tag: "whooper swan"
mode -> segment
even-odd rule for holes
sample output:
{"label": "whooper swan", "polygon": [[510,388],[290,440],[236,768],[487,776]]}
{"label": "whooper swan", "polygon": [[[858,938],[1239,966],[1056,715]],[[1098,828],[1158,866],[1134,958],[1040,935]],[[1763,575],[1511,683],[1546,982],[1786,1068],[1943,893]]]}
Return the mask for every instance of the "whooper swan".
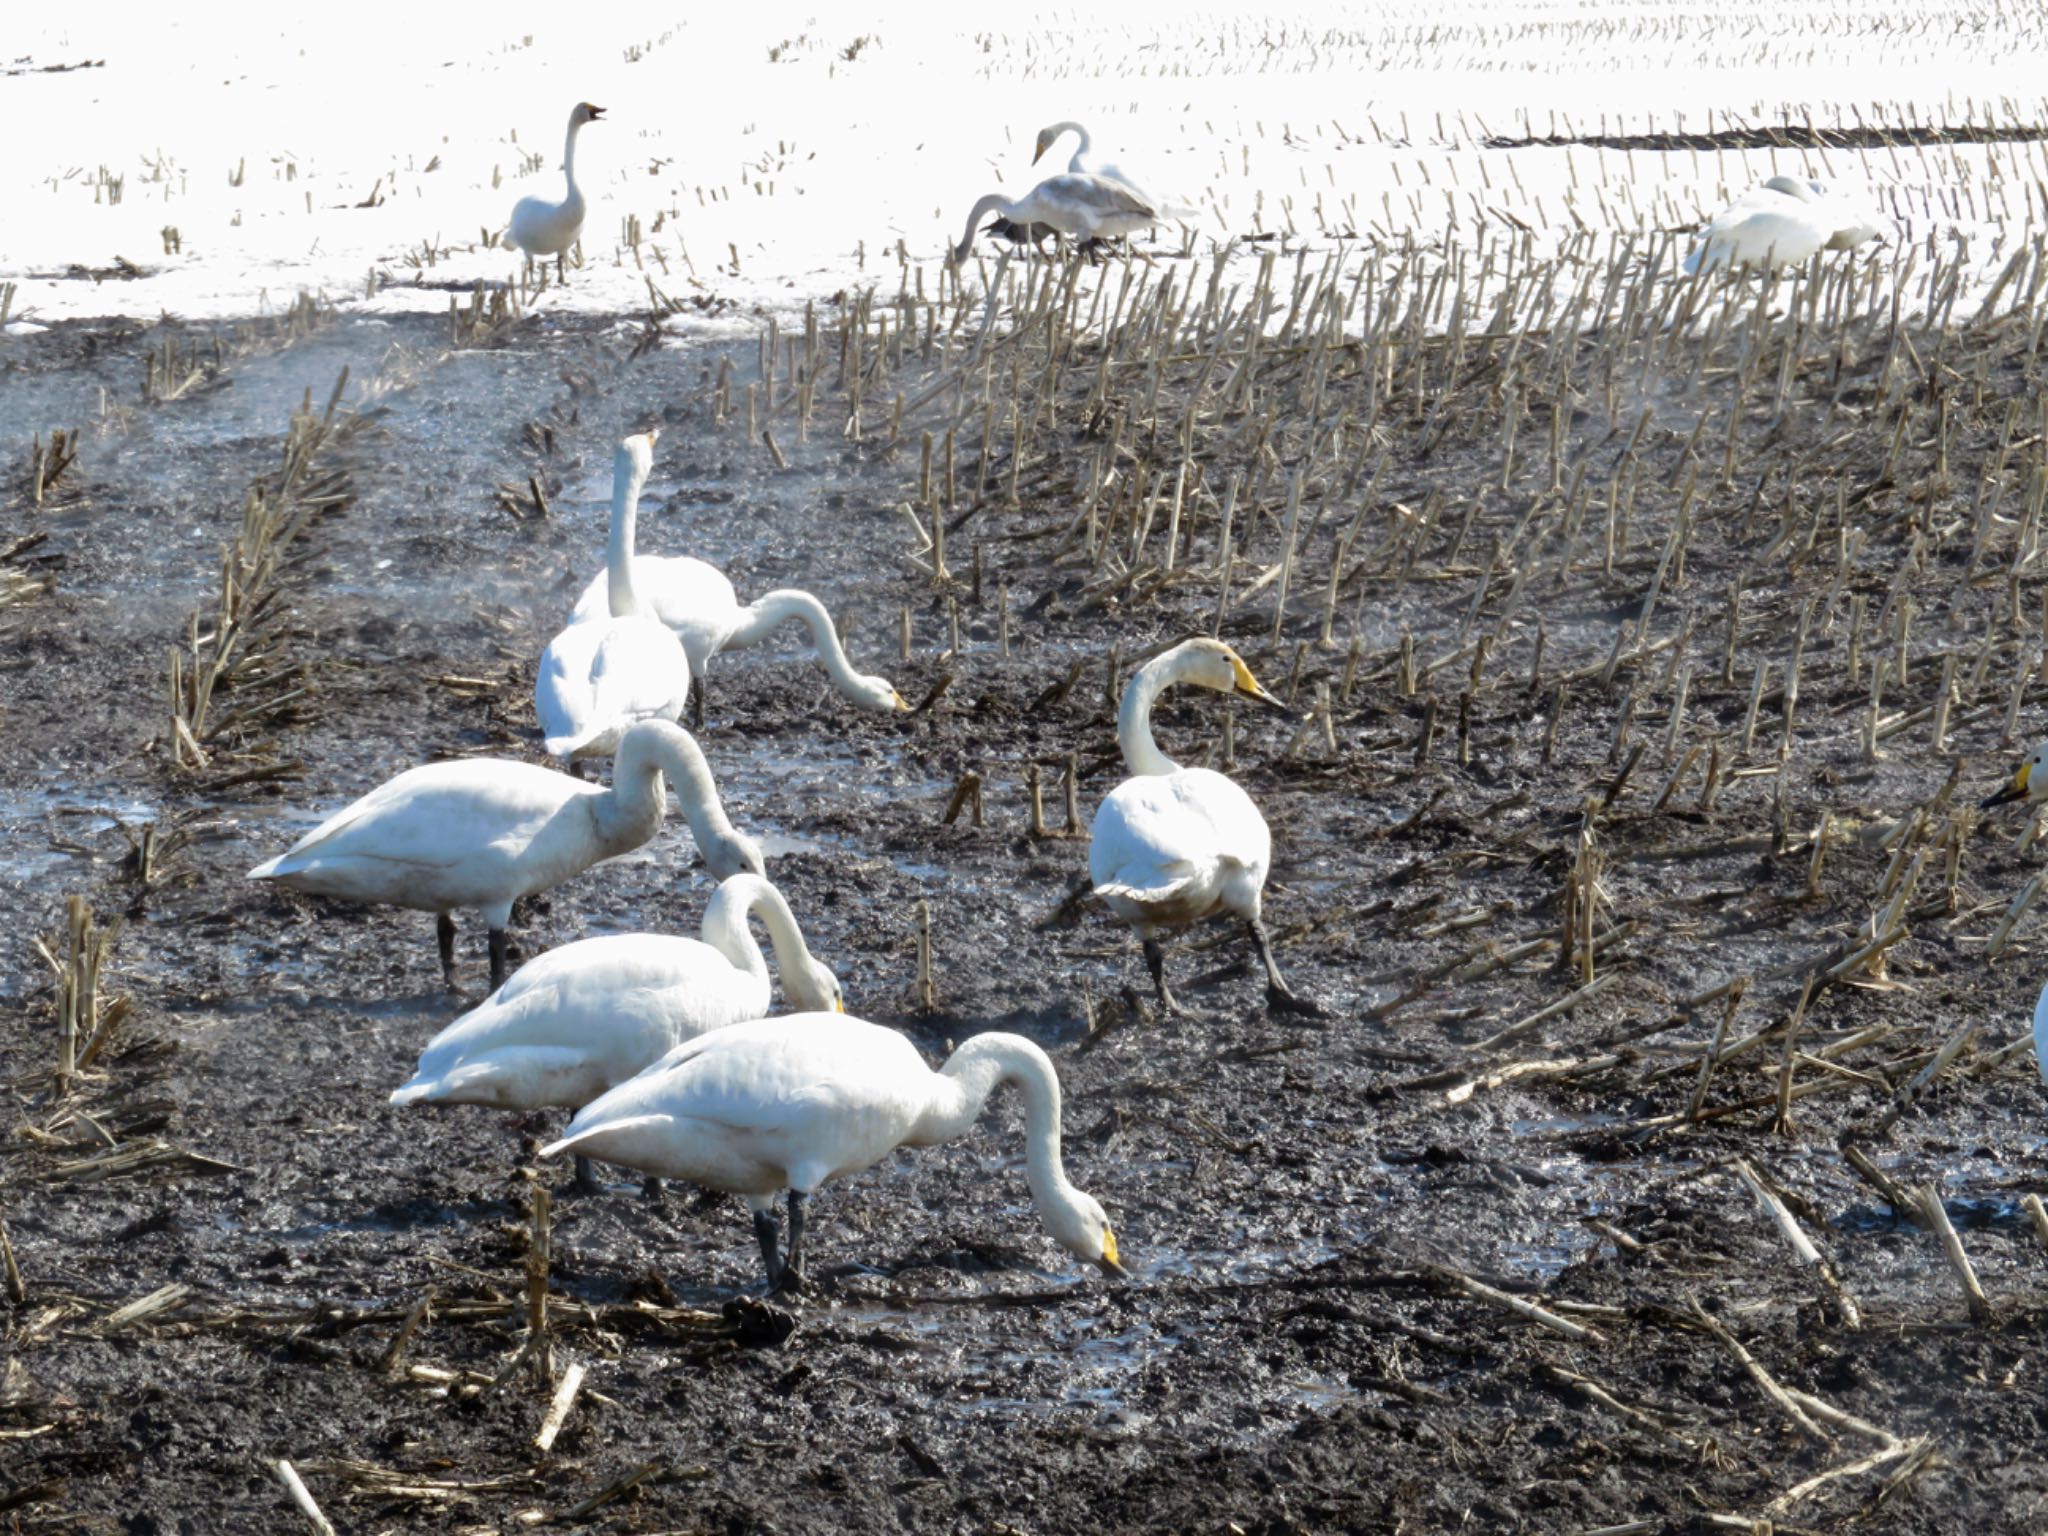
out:
{"label": "whooper swan", "polygon": [[621,732],[641,719],[676,719],[683,711],[689,692],[690,664],[680,640],[640,601],[635,584],[635,528],[639,497],[651,468],[655,431],[625,438],[617,448],[602,607],[595,615],[578,614],[545,648],[536,672],[535,702],[547,752],[565,760],[614,752]]}
{"label": "whooper swan", "polygon": [[[744,1196],[751,1209],[770,1285],[777,1290],[801,1287],[805,1200],[821,1186],[876,1164],[897,1147],[938,1145],[966,1134],[999,1083],[1013,1082],[1023,1094],[1026,1123],[1026,1180],[1049,1234],[1082,1260],[1120,1273],[1116,1240],[1100,1203],[1068,1182],[1060,1156],[1061,1095],[1057,1073],[1042,1050],[1016,1034],[984,1033],[964,1042],[935,1073],[903,1035],[864,1021],[827,1013],[807,1013],[734,1025],[687,1042],[651,1068],[585,1107],[543,1157],[568,1150]],[[786,1257],[779,1253],[775,1198],[788,1191],[789,1231]]]}
{"label": "whooper swan", "polygon": [[1014,225],[1042,225],[1055,234],[1080,241],[1105,240],[1134,235],[1157,225],[1161,216],[1148,199],[1122,183],[1097,176],[1067,173],[1048,178],[1015,202],[995,192],[979,199],[966,219],[962,240],[950,254],[954,264],[966,261],[978,224],[988,214],[998,214]]}
{"label": "whooper swan", "polygon": [[565,140],[563,167],[567,188],[563,201],[553,203],[538,197],[524,197],[516,204],[503,242],[507,249],[519,249],[530,257],[556,256],[558,277],[565,277],[564,256],[577,239],[585,219],[585,201],[575,179],[575,155],[578,133],[585,124],[602,119],[603,109],[585,102],[574,106],[569,117]]}
{"label": "whooper swan", "polygon": [[1117,729],[1125,761],[1133,775],[1111,792],[1097,812],[1091,833],[1090,872],[1095,891],[1117,918],[1137,929],[1161,1006],[1176,1009],[1164,977],[1160,935],[1227,909],[1245,921],[1268,976],[1268,1007],[1282,1011],[1319,1013],[1319,1006],[1292,993],[1280,975],[1261,917],[1262,894],[1270,863],[1270,834],[1265,820],[1244,790],[1224,775],[1205,768],[1181,768],[1158,748],[1149,723],[1153,704],[1161,690],[1181,681],[1278,705],[1230,647],[1215,639],[1194,639],[1170,649],[1140,668],[1125,687]]}
{"label": "whooper swan", "polygon": [[672,781],[705,862],[721,879],[743,870],[763,874],[761,852],[726,816],[702,752],[687,732],[669,721],[644,721],[628,729],[620,740],[610,789],[544,767],[501,759],[475,758],[437,762],[407,770],[330,817],[283,854],[252,869],[247,877],[333,898],[435,912],[444,979],[454,988],[453,911],[475,910],[488,925],[493,989],[505,980],[507,923],[516,898],[552,887],[600,861],[644,844],[659,831],[667,810],[661,775]]}

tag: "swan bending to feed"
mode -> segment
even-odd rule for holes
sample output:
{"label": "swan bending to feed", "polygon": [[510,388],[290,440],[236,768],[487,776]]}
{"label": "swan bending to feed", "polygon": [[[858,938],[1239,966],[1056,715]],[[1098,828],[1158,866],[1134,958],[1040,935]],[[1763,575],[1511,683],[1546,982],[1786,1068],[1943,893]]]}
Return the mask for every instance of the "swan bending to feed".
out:
{"label": "swan bending to feed", "polygon": [[[1013,1082],[1023,1095],[1026,1124],[1026,1181],[1049,1234],[1082,1260],[1120,1274],[1116,1240],[1100,1203],[1068,1182],[1060,1155],[1061,1095],[1057,1073],[1043,1051],[1020,1036],[992,1031],[968,1039],[935,1073],[903,1035],[863,1020],[827,1013],[806,1013],[748,1022],[700,1036],[578,1112],[562,1139],[541,1150],[543,1157],[570,1150],[746,1197],[772,1289],[801,1287],[805,1201],[823,1185],[878,1163],[898,1146],[932,1146],[966,1134],[999,1084]],[[788,1191],[789,1231],[786,1257],[779,1254],[774,1198]]]}
{"label": "swan bending to feed", "polygon": [[[640,556],[632,564],[635,589],[642,607],[677,635],[696,685],[693,719],[702,727],[707,663],[713,655],[758,645],[780,626],[795,619],[807,628],[820,660],[837,691],[862,708],[882,712],[910,709],[887,678],[854,671],[829,613],[818,598],[803,590],[778,588],[747,604],[740,604],[730,580],[713,565],[693,557]],[[572,613],[572,625],[605,611],[609,574],[600,570],[580,596]]]}
{"label": "swan bending to feed", "polygon": [[[414,1076],[390,1095],[391,1104],[470,1104],[517,1110],[579,1108],[638,1073],[685,1040],[769,1013],[771,974],[749,927],[749,914],[759,912],[768,931],[784,990],[792,1005],[807,1011],[843,1013],[843,997],[834,972],[811,954],[787,901],[770,882],[749,872],[730,875],[711,897],[702,920],[700,938],[646,932],[591,937],[550,950],[520,968],[483,1003],[448,1025],[422,1050]],[[579,1186],[595,1185],[586,1160],[577,1157]]]}
{"label": "swan bending to feed", "polygon": [[1013,224],[1046,226],[1053,234],[1082,241],[1114,239],[1140,233],[1160,222],[1160,216],[1150,201],[1123,183],[1099,176],[1065,173],[1044,180],[1015,202],[995,192],[979,199],[967,217],[962,240],[951,253],[955,264],[966,261],[979,220],[994,212]]}
{"label": "swan bending to feed", "polygon": [[603,109],[585,102],[574,106],[569,117],[565,141],[563,167],[566,183],[565,199],[557,203],[531,196],[518,200],[502,243],[509,249],[517,249],[529,256],[556,256],[559,276],[563,270],[563,256],[578,238],[585,218],[585,201],[575,179],[574,163],[578,132],[588,123],[602,120]]}
{"label": "swan bending to feed", "polygon": [[1182,768],[1160,751],[1149,724],[1154,701],[1165,687],[1185,682],[1279,706],[1229,646],[1207,638],[1185,641],[1142,666],[1127,684],[1119,712],[1118,733],[1125,761],[1132,774],[1104,800],[1093,822],[1089,861],[1094,890],[1118,919],[1137,929],[1161,1005],[1170,1011],[1177,1007],[1164,978],[1161,935],[1227,909],[1245,921],[1268,977],[1268,1007],[1284,1011],[1319,1013],[1320,1006],[1293,993],[1281,977],[1261,916],[1262,894],[1271,861],[1268,825],[1246,792],[1226,776],[1206,768]]}
{"label": "swan bending to feed", "polygon": [[623,730],[641,719],[676,719],[681,715],[689,692],[690,664],[680,640],[639,599],[635,585],[634,548],[638,500],[651,468],[656,430],[623,439],[616,452],[606,571],[601,575],[603,607],[589,618],[580,613],[546,646],[536,672],[535,703],[548,754],[568,759],[612,753]]}
{"label": "swan bending to feed", "polygon": [[2019,765],[2006,785],[1981,803],[1981,808],[1987,809],[2016,801],[2038,801],[2048,797],[2048,741],[2033,750]]}
{"label": "swan bending to feed", "polygon": [[1777,175],[1734,201],[1705,226],[1700,244],[1688,254],[1683,267],[1687,273],[1727,266],[1767,266],[1777,268],[1801,265],[1822,249],[1848,249],[1876,237],[1882,230],[1876,215],[1842,196],[1831,194],[1822,183]]}
{"label": "swan bending to feed", "polygon": [[454,987],[454,910],[474,910],[488,925],[493,989],[505,980],[507,926],[515,899],[557,885],[598,862],[642,845],[659,831],[668,808],[661,775],[672,781],[705,863],[722,879],[742,870],[763,874],[762,853],[726,816],[703,754],[689,734],[675,723],[656,720],[633,725],[620,737],[610,789],[534,764],[486,758],[448,760],[408,769],[330,817],[285,852],[249,871],[248,878],[343,900],[434,911],[444,979]]}

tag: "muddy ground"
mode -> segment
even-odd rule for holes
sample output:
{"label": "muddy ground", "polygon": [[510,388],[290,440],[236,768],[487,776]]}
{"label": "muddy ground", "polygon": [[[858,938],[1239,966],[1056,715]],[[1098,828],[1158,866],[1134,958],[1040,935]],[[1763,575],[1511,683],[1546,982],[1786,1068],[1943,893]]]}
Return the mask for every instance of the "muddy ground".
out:
{"label": "muddy ground", "polygon": [[[1617,626],[1634,617],[1674,517],[1675,494],[1648,495],[1611,570],[1583,553],[1569,577],[1534,581],[1475,688],[1465,662],[1403,694],[1394,657],[1406,627],[1426,661],[1456,651],[1483,545],[1448,547],[1456,518],[1411,578],[1347,589],[1333,650],[1299,593],[1276,642],[1271,588],[1230,614],[1226,633],[1294,715],[1176,696],[1159,710],[1167,750],[1199,761],[1233,709],[1235,773],[1277,835],[1269,918],[1291,979],[1330,1015],[1268,1017],[1246,945],[1204,929],[1171,954],[1184,1015],[1135,1011],[1136,948],[1097,911],[1066,902],[1086,839],[1031,837],[1026,765],[1039,763],[1049,820],[1064,822],[1060,773],[1078,751],[1083,821],[1118,777],[1107,674],[1196,629],[1215,607],[1213,581],[1090,605],[1082,558],[1052,558],[1075,504],[1058,485],[960,519],[950,554],[963,654],[952,658],[946,598],[906,559],[919,453],[777,429],[786,469],[714,410],[716,369],[754,377],[752,340],[640,349],[639,322],[528,322],[449,354],[444,322],[335,319],[227,365],[225,383],[161,405],[135,402],[154,328],[59,327],[0,351],[0,445],[9,463],[0,542],[49,536],[17,559],[56,586],[0,615],[0,1207],[21,1279],[1,1313],[0,1507],[22,1532],[214,1533],[305,1528],[271,1468],[287,1457],[341,1531],[2009,1531],[2036,1529],[2048,1500],[2040,1244],[2019,1198],[2041,1184],[2043,1091],[2023,1035],[2040,959],[2030,920],[1995,967],[1984,938],[2039,862],[2015,815],[1985,823],[1962,848],[1950,908],[1939,831],[1884,976],[1826,988],[1799,1038],[1798,1099],[1773,1129],[1780,1037],[1727,1064],[1682,1116],[1725,1016],[1717,996],[1752,976],[1727,1040],[1784,1024],[1814,959],[1853,941],[1894,861],[1879,840],[1962,758],[1954,805],[1974,804],[2008,771],[1999,739],[2029,630],[2003,619],[2004,581],[1965,571],[1968,534],[1930,536],[1904,710],[1931,700],[1942,652],[2012,636],[1954,713],[1942,751],[1924,725],[1862,748],[1844,629],[1814,625],[1799,733],[1781,775],[1776,695],[1710,808],[1699,765],[1667,803],[1663,656],[1599,677]],[[674,1189],[648,1200],[621,1169],[603,1196],[555,1201],[553,1363],[588,1380],[550,1453],[533,1445],[549,1396],[524,1370],[490,1386],[522,1337],[531,1138],[552,1124],[478,1109],[396,1112],[384,1102],[422,1045],[466,1004],[442,991],[426,916],[302,901],[243,882],[319,815],[404,767],[446,753],[535,755],[531,661],[600,557],[611,444],[625,429],[665,427],[642,548],[702,553],[759,590],[817,589],[841,615],[855,661],[916,700],[950,686],[909,718],[857,715],[826,688],[792,635],[712,667],[702,739],[735,821],[770,841],[770,869],[855,1011],[905,1030],[934,1060],[967,1033],[1020,1030],[1052,1050],[1066,1086],[1069,1171],[1109,1208],[1132,1275],[1083,1276],[1038,1228],[1023,1187],[1014,1101],[952,1147],[901,1155],[816,1201],[811,1262],[825,1282],[783,1319],[738,1304],[759,1293],[758,1254],[738,1203]],[[311,699],[263,731],[284,778],[209,785],[174,769],[164,652],[209,610],[246,486],[276,468],[285,422],[346,366],[366,417],[325,460],[346,469],[354,503],[316,526],[287,585],[290,657],[310,670]],[[1692,615],[1688,740],[1734,745],[1757,662],[1781,669],[1803,604],[1835,578],[1835,524],[1793,561],[1779,534],[1779,500],[1833,508],[1782,469],[1763,515],[1744,518],[1753,465],[1704,499],[1659,634]],[[1974,399],[1955,395],[1954,487],[1915,500],[1936,434],[1849,511],[1876,558],[1848,578],[1875,613],[1911,534],[1966,519],[2009,399],[2038,420],[2039,364],[2002,341]],[[524,955],[593,931],[693,930],[711,884],[679,822],[642,850],[526,905],[515,942]],[[110,1048],[65,1096],[55,1084],[49,972],[30,944],[60,941],[71,892],[122,921],[105,987],[133,1000]],[[1598,975],[1614,976],[1581,1005],[1491,1039],[1580,988],[1552,945],[1486,972],[1487,959],[1552,936],[1586,800],[1647,743],[1595,840],[1606,858]],[[1380,510],[1501,478],[1497,419],[1445,435],[1406,409],[1384,417]],[[1877,480],[1892,422],[1869,399],[1802,387],[1791,427],[1756,435],[1775,464],[1823,454],[1826,486]],[[1974,1324],[1925,1215],[1899,1215],[1844,1162],[1846,1134],[1895,1180],[1937,1186],[1991,1301]],[[1646,478],[1672,486],[1712,372],[1647,429]],[[84,428],[80,461],[39,508],[26,493],[31,430]],[[1796,1261],[1734,1161],[1781,1189],[1835,1283]],[[1737,1357],[1866,1427],[1796,1422]],[[1570,441],[1610,465],[1620,447],[1590,388]],[[1304,587],[1320,595],[1344,516],[1304,542]],[[1333,751],[1318,729],[1287,755],[1318,681],[1334,698]],[[1721,680],[1727,584],[1747,572],[1731,682]],[[983,775],[981,825],[940,816],[970,770]],[[1912,1079],[1959,1025],[1982,1033],[1923,1088]],[[916,997],[915,931],[929,904],[935,999]],[[493,491],[539,477],[552,507],[518,516]],[[145,884],[129,845],[151,822],[170,838]],[[163,1142],[159,1160],[108,1175],[108,1146]],[[468,1003],[483,989],[483,935],[460,938]],[[1809,894],[1812,829],[1834,817],[1819,890]],[[1477,540],[1526,505],[1497,487]],[[1284,495],[1244,526],[1270,550]],[[1197,527],[1188,563],[1214,562],[1213,525]],[[998,591],[1009,586],[1011,648],[999,653]],[[2037,577],[2022,573],[2025,624],[2038,622]],[[1092,451],[1086,419],[1050,440]],[[1548,1322],[1465,1286],[1540,1304]]]}

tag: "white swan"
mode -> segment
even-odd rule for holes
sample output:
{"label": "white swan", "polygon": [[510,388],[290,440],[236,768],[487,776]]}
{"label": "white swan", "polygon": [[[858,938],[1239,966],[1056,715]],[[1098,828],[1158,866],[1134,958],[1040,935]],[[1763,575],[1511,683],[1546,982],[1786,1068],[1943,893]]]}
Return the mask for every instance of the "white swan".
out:
{"label": "white swan", "polygon": [[601,120],[604,110],[585,102],[574,107],[568,120],[563,161],[567,189],[563,201],[553,203],[538,197],[521,198],[515,206],[502,244],[508,249],[519,249],[529,256],[556,256],[559,276],[564,255],[577,239],[585,219],[585,201],[575,179],[574,161],[578,133],[585,124]]}
{"label": "white swan", "polygon": [[1137,234],[1158,224],[1161,217],[1150,201],[1123,183],[1098,176],[1068,173],[1045,179],[1015,202],[995,193],[980,198],[967,217],[962,240],[950,254],[954,264],[966,261],[979,221],[988,214],[997,213],[1014,225],[1044,225],[1055,234],[1083,241],[1112,239]]}
{"label": "white swan", "polygon": [[1033,158],[1034,165],[1046,154],[1062,135],[1073,132],[1079,140],[1066,168],[1072,173],[1088,175],[1116,182],[1128,188],[1149,204],[1157,206],[1138,183],[1114,164],[1094,159],[1092,155],[1092,139],[1087,129],[1078,122],[1066,120],[1041,129],[1037,137]]}
{"label": "white swan", "polygon": [[[729,579],[715,567],[695,557],[638,556],[633,565],[635,585],[643,608],[670,628],[679,639],[696,685],[694,720],[702,726],[707,662],[714,655],[755,645],[792,618],[803,623],[836,690],[860,707],[886,713],[910,708],[887,678],[854,671],[828,612],[816,596],[798,589],[778,589],[742,606]],[[607,572],[600,571],[580,595],[572,614],[572,624],[603,611],[607,598]]]}
{"label": "white swan", "polygon": [[761,851],[727,819],[703,755],[687,731],[668,721],[644,721],[628,729],[620,740],[609,790],[536,765],[500,759],[458,759],[409,769],[330,817],[283,854],[253,868],[247,878],[345,900],[434,911],[444,977],[453,984],[453,910],[475,910],[488,925],[493,988],[505,979],[506,926],[515,899],[554,886],[600,861],[638,847],[659,832],[667,807],[660,776],[666,771],[707,865],[722,879],[742,870],[763,873]]}
{"label": "white swan", "polygon": [[1847,249],[1879,235],[1882,225],[1875,214],[1844,197],[1830,193],[1822,183],[1779,175],[1738,198],[1706,225],[1700,242],[1687,256],[1683,267],[1687,273],[1727,266],[1764,266],[1778,268],[1801,265],[1822,249]]}
{"label": "white swan", "polygon": [[[900,1146],[929,1146],[964,1136],[999,1083],[1014,1082],[1023,1094],[1026,1122],[1026,1178],[1043,1223],[1054,1238],[1084,1261],[1120,1273],[1116,1240],[1101,1205],[1067,1181],[1060,1155],[1060,1085],[1052,1064],[1041,1049],[1016,1034],[984,1033],[964,1042],[935,1073],[902,1034],[861,1020],[824,1012],[751,1021],[701,1036],[678,1047],[656,1065],[586,1106],[542,1157],[568,1150],[744,1196],[752,1210],[771,1287],[801,1286],[804,1200],[826,1182],[866,1169]],[[779,1256],[774,1201],[786,1189],[790,1215],[787,1257]]]}
{"label": "white swan", "polygon": [[1281,978],[1261,918],[1262,894],[1270,863],[1270,830],[1245,790],[1223,775],[1205,768],[1181,768],[1158,748],[1149,723],[1153,703],[1162,689],[1181,681],[1278,705],[1230,647],[1214,639],[1193,639],[1171,649],[1141,667],[1126,686],[1117,729],[1126,764],[1133,774],[1110,793],[1097,812],[1091,832],[1090,873],[1095,891],[1118,919],[1137,929],[1161,1005],[1172,1011],[1176,1006],[1165,981],[1159,935],[1228,909],[1246,922],[1268,976],[1268,1007],[1295,1012],[1319,1012],[1318,1005],[1296,996]]}
{"label": "white swan", "polygon": [[[843,998],[834,972],[811,954],[786,900],[770,882],[748,872],[728,876],[707,904],[698,938],[640,932],[587,938],[551,950],[524,965],[482,1004],[448,1025],[422,1050],[414,1076],[390,1095],[391,1104],[470,1104],[517,1110],[581,1107],[697,1035],[768,1014],[771,997],[770,972],[747,924],[750,912],[759,911],[767,927],[786,996],[796,1008],[843,1013]],[[587,1161],[578,1156],[578,1184],[587,1189],[594,1184]]]}
{"label": "white swan", "polygon": [[676,634],[640,602],[635,583],[635,528],[639,497],[651,468],[656,431],[624,438],[616,451],[606,570],[601,576],[603,604],[592,616],[578,612],[544,650],[536,672],[535,705],[548,754],[568,759],[614,752],[622,730],[641,719],[677,719],[689,696],[690,662]]}

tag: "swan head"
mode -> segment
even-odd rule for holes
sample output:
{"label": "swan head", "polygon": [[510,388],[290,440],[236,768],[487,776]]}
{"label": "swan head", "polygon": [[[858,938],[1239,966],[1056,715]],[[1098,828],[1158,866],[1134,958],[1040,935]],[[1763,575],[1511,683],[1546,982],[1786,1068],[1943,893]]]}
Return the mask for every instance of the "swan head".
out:
{"label": "swan head", "polygon": [[1169,653],[1172,679],[1221,692],[1237,694],[1283,708],[1283,702],[1265,690],[1235,651],[1220,640],[1199,638],[1186,642]]}
{"label": "swan head", "polygon": [[620,441],[615,454],[615,472],[620,478],[645,480],[652,468],[654,447],[659,435],[659,428],[651,428],[644,432],[627,436]]}
{"label": "swan head", "polygon": [[586,102],[578,104],[572,111],[570,122],[571,129],[578,128],[588,123],[602,120],[604,109]]}
{"label": "swan head", "polygon": [[803,962],[783,976],[784,989],[793,1008],[808,1012],[845,1013],[843,993],[835,974],[828,966],[814,957],[806,956]]}
{"label": "swan head", "polygon": [[1058,139],[1061,129],[1057,126],[1041,129],[1037,136],[1032,160],[1035,165]]}
{"label": "swan head", "polygon": [[1764,189],[1778,192],[1795,198],[1803,202],[1814,202],[1824,189],[1819,183],[1785,175],[1772,177],[1762,184]]}
{"label": "swan head", "polygon": [[2036,801],[2048,797],[2048,742],[2035,748],[2018,766],[2012,777],[2005,786],[1982,802],[1982,808],[1990,808],[2019,800]]}
{"label": "swan head", "polygon": [[730,830],[702,848],[705,862],[719,880],[723,881],[745,872],[765,879],[765,863],[760,847],[752,838],[736,830]]}
{"label": "swan head", "polygon": [[847,691],[849,697],[862,708],[881,713],[910,712],[912,707],[885,677],[873,675],[856,675],[850,681]]}
{"label": "swan head", "polygon": [[1082,1191],[1068,1189],[1060,1199],[1047,1205],[1042,1214],[1048,1233],[1078,1258],[1100,1268],[1104,1273],[1121,1276],[1127,1273],[1120,1262],[1116,1238],[1106,1213],[1100,1203]]}

